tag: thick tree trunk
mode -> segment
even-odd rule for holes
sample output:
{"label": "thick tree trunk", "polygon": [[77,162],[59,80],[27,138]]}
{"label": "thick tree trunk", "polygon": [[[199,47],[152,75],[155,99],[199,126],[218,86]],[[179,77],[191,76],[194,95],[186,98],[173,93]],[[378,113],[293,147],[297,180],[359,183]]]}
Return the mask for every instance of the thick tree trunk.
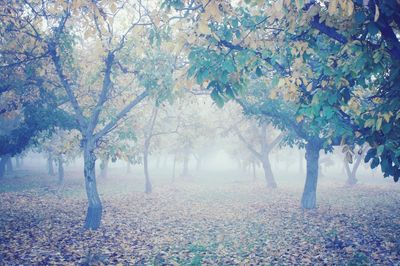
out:
{"label": "thick tree trunk", "polygon": [[86,190],[88,201],[88,206],[87,213],[84,226],[86,229],[90,229],[95,230],[99,228],[101,220],[102,214],[102,206],[100,198],[97,189],[95,170],[95,164],[96,158],[94,152],[94,148],[89,146],[86,144],[84,148],[84,173]]}
{"label": "thick tree trunk", "polygon": [[13,164],[11,158],[11,156],[6,156],[6,172],[9,174],[13,173],[14,169],[13,168]]}
{"label": "thick tree trunk", "polygon": [[103,178],[107,178],[108,174],[109,158],[104,158],[106,159],[102,159],[100,165],[100,176]]}
{"label": "thick tree trunk", "polygon": [[54,176],[55,174],[53,162],[54,161],[53,156],[50,152],[47,159],[48,173],[50,176]]}
{"label": "thick tree trunk", "polygon": [[0,158],[0,178],[3,178],[5,174],[5,170],[6,162],[5,156],[4,156]]}
{"label": "thick tree trunk", "polygon": [[306,155],[305,153],[307,171],[306,176],[306,181],[302,197],[301,203],[301,207],[305,209],[312,209],[316,208],[316,193],[318,177],[318,166],[320,146],[318,141],[310,140],[306,145]]}
{"label": "thick tree trunk", "polygon": [[149,146],[146,140],[144,151],[143,154],[144,169],[145,179],[145,193],[147,193],[148,194],[152,192],[152,187],[149,174],[148,167],[148,150]]}
{"label": "thick tree trunk", "polygon": [[277,186],[272,170],[269,158],[269,154],[265,154],[263,160],[262,158],[262,162],[265,178],[268,188],[276,188]]}
{"label": "thick tree trunk", "polygon": [[64,168],[62,156],[59,156],[58,159],[58,182],[59,184],[63,184],[64,180]]}

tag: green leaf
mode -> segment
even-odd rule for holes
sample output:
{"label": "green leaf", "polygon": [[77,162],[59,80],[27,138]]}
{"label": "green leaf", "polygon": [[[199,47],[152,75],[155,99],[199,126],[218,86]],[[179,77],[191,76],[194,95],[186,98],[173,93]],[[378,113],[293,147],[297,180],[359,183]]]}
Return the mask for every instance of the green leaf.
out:
{"label": "green leaf", "polygon": [[362,24],[365,21],[366,17],[364,13],[365,12],[360,11],[357,11],[355,14],[354,18],[356,23],[358,24]]}
{"label": "green leaf", "polygon": [[220,109],[221,108],[224,106],[224,101],[222,97],[221,97],[219,93],[215,88],[211,93],[211,95],[210,95],[213,100],[217,105]]}
{"label": "green leaf", "polygon": [[377,155],[379,156],[383,153],[384,149],[384,145],[379,145],[377,148]]}
{"label": "green leaf", "polygon": [[222,66],[224,70],[225,70],[229,73],[231,73],[235,71],[235,67],[233,61],[232,63],[232,59],[228,58],[230,59],[226,59],[223,63]]}
{"label": "green leaf", "polygon": [[367,26],[368,33],[372,35],[376,35],[379,31],[379,30],[375,22],[370,22]]}
{"label": "green leaf", "polygon": [[364,162],[367,163],[371,158],[375,157],[375,156],[377,152],[378,151],[374,148],[370,148],[367,153],[364,159]]}
{"label": "green leaf", "polygon": [[379,161],[380,162],[378,157],[375,157],[372,162],[371,164],[371,168],[373,169],[377,167],[379,165]]}
{"label": "green leaf", "polygon": [[256,70],[256,75],[259,77],[261,77],[263,74],[261,69],[259,68],[261,67],[257,67]]}

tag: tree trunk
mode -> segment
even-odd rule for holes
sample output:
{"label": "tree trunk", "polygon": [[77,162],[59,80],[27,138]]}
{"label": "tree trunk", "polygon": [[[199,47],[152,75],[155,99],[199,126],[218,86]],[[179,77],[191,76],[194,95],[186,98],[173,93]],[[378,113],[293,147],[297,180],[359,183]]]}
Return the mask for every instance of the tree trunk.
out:
{"label": "tree trunk", "polygon": [[108,174],[109,159],[108,157],[106,158],[101,160],[100,167],[100,176],[103,178],[107,178]]}
{"label": "tree trunk", "polygon": [[148,168],[148,156],[149,142],[148,144],[146,139],[145,144],[145,146],[143,154],[144,169],[145,179],[145,193],[149,194],[150,193],[152,192],[152,185],[151,185],[149,173]]}
{"label": "tree trunk", "polygon": [[21,166],[20,160],[20,156],[17,156],[15,157],[16,161],[16,168],[20,168]]}
{"label": "tree trunk", "polygon": [[255,181],[257,177],[256,176],[256,165],[254,161],[252,163],[253,177],[253,181]]}
{"label": "tree trunk", "polygon": [[95,166],[96,158],[94,152],[94,148],[89,146],[86,144],[84,148],[84,173],[86,190],[88,201],[88,206],[87,213],[84,228],[89,229],[95,230],[99,228],[101,220],[102,214],[102,206],[100,198],[97,189],[95,170]]}
{"label": "tree trunk", "polygon": [[127,174],[131,173],[131,164],[128,160],[127,163],[126,173],[129,173]]}
{"label": "tree trunk", "polygon": [[54,176],[55,174],[53,163],[54,159],[53,161],[53,155],[50,153],[49,153],[47,161],[48,171],[48,173],[50,176]]}
{"label": "tree trunk", "polygon": [[172,181],[173,182],[175,181],[176,169],[176,165],[177,157],[175,153],[174,157],[173,166]]}
{"label": "tree trunk", "polygon": [[350,167],[350,165],[346,159],[344,161],[344,167],[348,178],[345,185],[352,186],[356,185],[358,181],[356,177],[356,174],[360,164],[363,157],[362,154],[358,154],[353,166],[351,170]]}
{"label": "tree trunk", "polygon": [[264,173],[268,188],[276,188],[277,186],[272,170],[269,158],[269,154],[265,154],[263,160],[262,158],[262,162]]}
{"label": "tree trunk", "polygon": [[312,209],[316,208],[316,193],[318,177],[319,156],[320,146],[318,141],[314,140],[309,140],[306,146],[306,155],[305,153],[307,171],[306,174],[306,180],[304,189],[301,202],[301,207],[305,209]]}
{"label": "tree trunk", "polygon": [[11,156],[6,156],[6,172],[9,174],[13,173],[13,166],[11,158]]}
{"label": "tree trunk", "polygon": [[187,147],[186,149],[185,147],[184,155],[183,166],[183,170],[181,176],[185,178],[188,177],[189,177],[189,158],[190,154]]}
{"label": "tree trunk", "polygon": [[5,156],[4,156],[0,158],[0,178],[3,178],[5,174],[5,170],[6,162]]}
{"label": "tree trunk", "polygon": [[60,155],[58,158],[58,182],[59,184],[63,184],[64,180],[64,169],[62,156]]}
{"label": "tree trunk", "polygon": [[200,171],[202,163],[202,159],[199,155],[196,160],[196,171]]}

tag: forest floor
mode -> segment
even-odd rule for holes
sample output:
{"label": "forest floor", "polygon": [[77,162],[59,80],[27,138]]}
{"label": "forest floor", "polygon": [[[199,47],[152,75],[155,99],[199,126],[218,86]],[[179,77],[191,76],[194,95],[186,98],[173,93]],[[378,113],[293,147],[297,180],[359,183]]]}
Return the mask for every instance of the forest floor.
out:
{"label": "forest floor", "polygon": [[304,211],[299,208],[301,188],[280,188],[269,191],[262,182],[229,182],[211,187],[205,184],[179,180],[173,184],[156,187],[152,194],[146,195],[141,191],[132,192],[122,179],[99,181],[104,207],[102,226],[98,231],[83,231],[82,226],[86,209],[86,203],[80,179],[60,187],[44,178],[27,175],[15,179],[9,177],[5,180],[0,180],[1,191],[0,196],[0,265],[30,265],[34,264],[83,265],[199,265],[207,264],[228,265],[400,265],[400,190],[397,184],[387,185],[360,185],[353,188],[339,187],[332,188],[320,187],[318,193],[318,210]]}

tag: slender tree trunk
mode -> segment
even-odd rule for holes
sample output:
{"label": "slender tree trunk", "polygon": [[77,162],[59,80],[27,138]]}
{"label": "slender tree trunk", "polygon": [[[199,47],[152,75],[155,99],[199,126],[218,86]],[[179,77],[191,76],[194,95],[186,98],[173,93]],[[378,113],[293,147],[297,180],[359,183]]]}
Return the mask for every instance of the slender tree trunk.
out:
{"label": "slender tree trunk", "polygon": [[196,171],[200,171],[202,163],[202,159],[199,155],[196,160]]}
{"label": "slender tree trunk", "polygon": [[253,177],[253,181],[255,181],[257,177],[256,176],[256,165],[254,161],[252,163]]}
{"label": "slender tree trunk", "polygon": [[58,158],[58,182],[59,184],[63,184],[64,182],[64,168],[62,156],[60,155]]}
{"label": "slender tree trunk", "polygon": [[176,154],[174,155],[173,166],[172,181],[173,182],[175,181],[176,171],[176,166],[177,156]]}
{"label": "slender tree trunk", "polygon": [[126,171],[128,174],[131,173],[131,164],[128,160],[127,162],[127,166]]}
{"label": "slender tree trunk", "polygon": [[356,174],[360,164],[363,157],[361,154],[359,154],[355,161],[353,166],[351,170],[350,167],[350,165],[345,158],[344,163],[344,167],[348,178],[346,182],[346,185],[352,186],[356,185],[358,181],[356,177]]}
{"label": "slender tree trunk", "polygon": [[94,147],[89,146],[89,144],[84,144],[84,173],[86,190],[88,201],[88,206],[87,213],[84,228],[89,229],[95,230],[99,228],[101,220],[102,214],[102,206],[100,198],[98,192],[97,188],[95,170],[95,166],[96,158],[94,152]]}
{"label": "slender tree trunk", "polygon": [[51,176],[54,176],[55,174],[53,162],[54,161],[52,153],[49,153],[47,161],[48,170],[48,174]]}
{"label": "slender tree trunk", "polygon": [[0,178],[3,178],[5,174],[6,161],[5,156],[2,156],[0,159]]}
{"label": "slender tree trunk", "polygon": [[186,147],[184,152],[183,169],[181,176],[185,178],[188,177],[189,177],[189,159],[190,153],[187,147]]}
{"label": "slender tree trunk", "polygon": [[106,158],[101,160],[100,167],[100,176],[103,178],[107,178],[108,174],[109,159],[108,157]]}
{"label": "slender tree trunk", "polygon": [[302,197],[301,204],[302,208],[307,209],[312,209],[316,208],[316,193],[318,177],[318,166],[320,146],[318,141],[314,140],[309,140],[306,146],[306,154],[305,154],[307,170],[306,176],[306,180],[304,189]]}
{"label": "slender tree trunk", "polygon": [[13,164],[11,158],[11,156],[6,156],[6,172],[9,174],[13,173]]}
{"label": "slender tree trunk", "polygon": [[148,152],[149,146],[149,144],[147,140],[146,139],[143,155],[144,166],[145,182],[145,193],[149,194],[150,193],[152,192],[152,187],[149,174],[148,167],[148,156],[149,150]]}
{"label": "slender tree trunk", "polygon": [[163,156],[163,160],[162,167],[165,169],[167,166],[167,162],[168,156]]}
{"label": "slender tree trunk", "polygon": [[21,166],[20,160],[20,156],[16,156],[15,158],[16,162],[16,168],[20,168]]}
{"label": "slender tree trunk", "polygon": [[269,188],[276,188],[277,186],[272,170],[269,158],[269,153],[265,154],[262,160],[262,163],[264,171],[265,179]]}

